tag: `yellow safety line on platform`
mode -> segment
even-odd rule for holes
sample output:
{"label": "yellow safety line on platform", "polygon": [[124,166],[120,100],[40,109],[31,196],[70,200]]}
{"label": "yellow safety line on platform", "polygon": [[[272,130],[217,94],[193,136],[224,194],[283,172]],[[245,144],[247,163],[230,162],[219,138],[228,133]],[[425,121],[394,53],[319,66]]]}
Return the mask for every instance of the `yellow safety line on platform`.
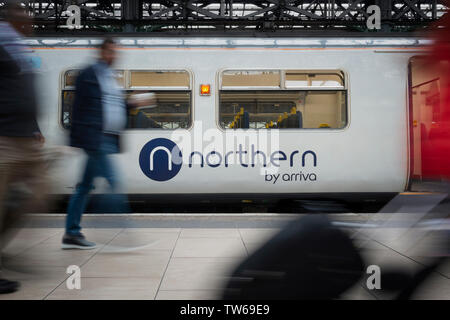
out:
{"label": "yellow safety line on platform", "polygon": [[400,195],[427,195],[436,194],[440,194],[442,193],[434,192],[403,192],[405,193],[400,193]]}

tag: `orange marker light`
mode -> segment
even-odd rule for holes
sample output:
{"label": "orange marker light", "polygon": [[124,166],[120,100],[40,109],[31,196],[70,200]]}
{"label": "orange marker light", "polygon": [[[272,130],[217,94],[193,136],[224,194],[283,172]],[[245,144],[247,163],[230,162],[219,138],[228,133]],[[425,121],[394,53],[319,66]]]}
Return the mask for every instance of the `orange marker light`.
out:
{"label": "orange marker light", "polygon": [[211,94],[210,89],[210,85],[206,85],[202,84],[200,87],[200,95],[209,95]]}

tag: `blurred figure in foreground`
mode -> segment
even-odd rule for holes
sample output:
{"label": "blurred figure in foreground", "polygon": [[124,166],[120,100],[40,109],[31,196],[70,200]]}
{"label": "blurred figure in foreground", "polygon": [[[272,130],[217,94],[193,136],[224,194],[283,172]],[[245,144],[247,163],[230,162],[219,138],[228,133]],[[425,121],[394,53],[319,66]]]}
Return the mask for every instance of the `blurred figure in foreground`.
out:
{"label": "blurred figure in foreground", "polygon": [[312,299],[324,300],[339,298],[341,294],[354,285],[364,275],[365,267],[362,257],[346,233],[337,228],[333,227],[329,219],[323,215],[309,215],[291,223],[268,241],[258,250],[248,258],[243,261],[233,272],[230,280],[227,284],[222,296],[223,300],[289,300]]}
{"label": "blurred figure in foreground", "polygon": [[[428,157],[430,161],[426,162],[426,166],[423,170],[429,174],[424,174],[424,178],[435,180],[450,180],[450,14],[448,11],[435,25],[440,27],[432,28],[430,34],[433,41],[430,54],[426,57],[428,70],[434,77],[438,79],[439,86],[437,90],[437,96],[435,109],[438,110],[438,116],[435,116],[433,125],[429,131],[429,146]],[[450,1],[446,1],[446,5],[450,7]]]}
{"label": "blurred figure in foreground", "polygon": [[[29,54],[31,50],[21,43],[22,37],[19,33],[26,34],[30,31],[30,19],[18,3],[8,2],[1,13],[4,20],[0,22],[0,161],[0,251],[4,248],[7,242],[11,237],[11,227],[22,214],[45,207],[46,181],[45,170],[46,166],[42,151],[42,147],[45,141],[41,133],[36,119],[38,111],[36,93],[33,78],[32,67],[29,62]],[[20,285],[16,281],[0,280],[0,293],[7,293],[16,291]]]}
{"label": "blurred figure in foreground", "polygon": [[[367,224],[332,223],[325,215],[311,214],[290,223],[237,266],[232,272],[222,294],[223,300],[318,300],[345,299],[348,291],[360,286],[367,286],[368,266],[377,266],[380,271],[380,279],[381,287],[377,288],[377,297],[400,300],[408,300],[414,298],[428,280],[433,277],[435,271],[448,262],[449,253],[449,224],[441,220],[421,219],[426,213],[421,214],[418,222],[414,213],[396,213],[391,211],[386,222],[381,223],[376,213],[373,223]],[[415,264],[413,268],[405,266],[404,256],[399,254],[400,259],[393,258],[391,254],[386,254],[386,248],[393,248],[411,257],[411,247],[420,246],[421,264]],[[392,205],[388,204],[385,209],[391,209]],[[380,251],[379,245],[385,249]]]}
{"label": "blurred figure in foreground", "polygon": [[108,181],[113,194],[109,195],[108,208],[114,212],[129,212],[126,196],[120,193],[120,181],[118,173],[109,155],[120,152],[120,134],[127,126],[127,109],[139,107],[153,102],[141,100],[141,104],[127,105],[122,92],[119,87],[112,68],[117,56],[117,46],[113,38],[104,38],[99,51],[100,58],[97,62],[81,71],[76,81],[76,89],[73,110],[73,116],[70,135],[70,146],[83,149],[88,156],[81,183],[77,185],[76,190],[70,199],[67,211],[66,230],[62,243],[62,249],[95,249],[96,244],[87,240],[81,232],[80,224],[82,215],[87,205],[89,194],[93,186],[93,182],[96,177],[103,177]]}

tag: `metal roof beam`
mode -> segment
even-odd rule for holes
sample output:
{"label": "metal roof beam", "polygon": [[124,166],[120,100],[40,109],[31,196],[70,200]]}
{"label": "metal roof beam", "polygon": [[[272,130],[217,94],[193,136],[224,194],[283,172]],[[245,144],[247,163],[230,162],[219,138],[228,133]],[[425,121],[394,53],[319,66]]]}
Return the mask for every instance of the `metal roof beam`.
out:
{"label": "metal roof beam", "polygon": [[[37,30],[51,29],[65,31],[65,24],[66,20],[63,14],[72,3],[81,6],[83,29],[75,32],[82,32],[96,25],[103,28],[107,27],[106,22],[116,30],[125,25],[137,27],[136,31],[148,29],[155,25],[160,25],[165,21],[165,28],[176,27],[188,29],[210,25],[231,29],[243,29],[255,27],[269,31],[290,27],[294,25],[306,28],[315,27],[325,30],[332,29],[339,29],[367,31],[366,22],[368,17],[367,8],[371,5],[378,5],[381,10],[381,20],[383,31],[414,30],[409,26],[415,26],[422,28],[435,21],[443,15],[445,11],[442,0],[267,0],[263,1],[251,0],[247,1],[227,0],[161,0],[157,1],[137,0],[31,0],[22,2],[34,16]],[[0,10],[3,4],[0,0]]]}

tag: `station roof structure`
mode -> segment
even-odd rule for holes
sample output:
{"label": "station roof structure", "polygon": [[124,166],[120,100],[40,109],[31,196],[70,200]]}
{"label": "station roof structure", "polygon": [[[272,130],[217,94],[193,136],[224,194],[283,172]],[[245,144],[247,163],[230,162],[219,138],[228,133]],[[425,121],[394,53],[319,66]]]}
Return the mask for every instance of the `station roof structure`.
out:
{"label": "station roof structure", "polygon": [[[351,34],[373,36],[384,34],[402,34],[420,31],[438,20],[446,11],[450,1],[442,0],[294,0],[244,1],[229,0],[207,1],[188,1],[176,0],[168,1],[122,0],[31,0],[20,1],[34,18],[34,28],[37,34],[56,34],[67,33],[77,35],[103,32],[164,35],[204,35],[212,34],[229,36],[254,34],[277,35],[334,35]],[[68,9],[73,4],[80,8],[81,28],[70,30],[66,23],[69,16]],[[367,22],[371,14],[369,6],[377,5],[380,9],[381,29],[369,30]],[[0,10],[6,1],[0,0]]]}

